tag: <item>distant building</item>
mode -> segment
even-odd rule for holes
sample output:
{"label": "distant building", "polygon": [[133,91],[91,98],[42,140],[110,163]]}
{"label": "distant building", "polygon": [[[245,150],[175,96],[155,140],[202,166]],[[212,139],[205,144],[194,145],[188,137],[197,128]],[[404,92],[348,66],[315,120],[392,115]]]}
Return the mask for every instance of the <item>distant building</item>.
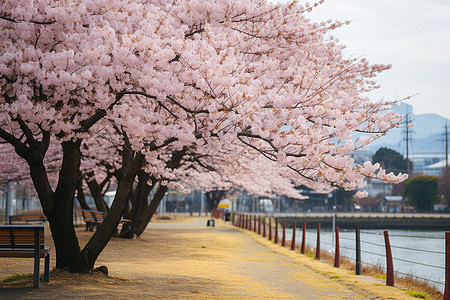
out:
{"label": "distant building", "polygon": [[403,212],[404,202],[403,196],[385,196],[386,204],[387,208],[386,211],[389,212]]}
{"label": "distant building", "polygon": [[392,195],[393,185],[392,183],[386,183],[382,180],[370,178],[367,179],[367,185],[362,189],[364,190],[368,193],[370,197],[375,197],[380,194],[387,195]]}
{"label": "distant building", "polygon": [[[421,153],[417,154],[413,154],[408,157],[413,163],[414,174],[422,174],[429,175],[440,176],[441,170],[445,165],[445,153]],[[439,166],[441,167],[438,171]],[[439,164],[444,164],[440,166]]]}
{"label": "distant building", "polygon": [[446,164],[446,162],[447,161],[443,160],[436,163],[426,166],[425,167],[423,170],[423,174],[426,175],[437,176],[441,176],[443,168],[445,168]]}

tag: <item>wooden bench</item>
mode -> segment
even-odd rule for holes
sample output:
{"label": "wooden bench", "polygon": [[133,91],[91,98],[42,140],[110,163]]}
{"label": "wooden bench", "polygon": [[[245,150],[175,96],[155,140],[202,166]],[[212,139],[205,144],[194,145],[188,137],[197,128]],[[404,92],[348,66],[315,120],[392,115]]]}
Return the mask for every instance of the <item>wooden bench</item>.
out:
{"label": "wooden bench", "polygon": [[81,212],[82,212],[83,220],[86,224],[86,231],[93,231],[93,228],[96,227],[103,222],[104,218],[106,214],[103,212],[90,210],[86,210],[82,209]]}
{"label": "wooden bench", "polygon": [[29,258],[34,258],[34,270],[33,287],[38,288],[39,284],[40,262],[40,258],[45,258],[44,271],[44,281],[49,283],[50,247],[44,245],[44,225],[0,225],[0,257]]}
{"label": "wooden bench", "polygon": [[[87,210],[81,209],[82,217],[83,215],[83,220],[86,224],[86,231],[93,231],[94,226],[95,228],[99,227],[97,226],[102,223],[106,214],[105,212],[95,211],[91,210]],[[126,219],[122,219],[121,218],[120,223],[127,226],[127,228],[131,228],[132,226],[132,220]]]}
{"label": "wooden bench", "polygon": [[15,222],[27,223],[32,222],[36,222],[45,223],[47,220],[44,214],[23,214],[21,215],[17,215],[9,216],[9,224],[13,224]]}

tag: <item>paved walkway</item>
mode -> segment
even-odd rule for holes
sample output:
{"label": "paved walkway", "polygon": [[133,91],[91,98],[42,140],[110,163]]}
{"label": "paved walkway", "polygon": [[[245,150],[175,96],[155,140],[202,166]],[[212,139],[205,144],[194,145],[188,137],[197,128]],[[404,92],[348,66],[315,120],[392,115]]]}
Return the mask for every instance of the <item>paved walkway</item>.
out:
{"label": "paved walkway", "polygon": [[[38,290],[29,288],[28,283],[4,286],[0,285],[0,299],[191,299],[413,299],[399,289],[381,286],[361,280],[347,271],[333,268],[277,245],[253,233],[235,228],[218,220],[215,228],[206,227],[206,218],[186,218],[179,221],[161,222],[152,223],[140,238],[132,240],[113,239],[104,251],[97,262],[97,266],[106,265],[109,269],[110,277],[99,275],[82,276],[59,272],[54,273],[49,283],[42,283]],[[79,230],[80,241],[86,240],[92,234]],[[5,277],[1,270],[0,277]]]}

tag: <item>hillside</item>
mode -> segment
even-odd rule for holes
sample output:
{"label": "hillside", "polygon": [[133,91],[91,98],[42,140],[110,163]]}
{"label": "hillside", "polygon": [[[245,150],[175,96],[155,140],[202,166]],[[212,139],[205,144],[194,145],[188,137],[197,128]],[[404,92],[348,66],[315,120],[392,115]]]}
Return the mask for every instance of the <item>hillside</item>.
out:
{"label": "hillside", "polygon": [[[415,124],[414,127],[410,128],[410,135],[411,139],[409,151],[411,154],[424,153],[445,153],[444,142],[444,134],[446,119],[440,115],[434,114],[420,114],[416,115],[413,113],[412,106],[404,103],[401,103],[393,107],[393,111],[402,115],[406,115],[409,111],[409,119]],[[373,152],[382,147],[390,148],[400,153],[405,154],[406,145],[405,138],[405,127],[401,128],[396,128],[392,130],[385,136],[376,141],[369,146],[369,150]]]}

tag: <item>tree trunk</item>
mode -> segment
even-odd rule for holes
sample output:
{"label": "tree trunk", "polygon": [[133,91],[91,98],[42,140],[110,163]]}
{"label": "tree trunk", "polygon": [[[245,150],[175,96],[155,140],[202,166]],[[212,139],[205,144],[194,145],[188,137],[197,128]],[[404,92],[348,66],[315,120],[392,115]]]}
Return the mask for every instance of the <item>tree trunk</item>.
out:
{"label": "tree trunk", "polygon": [[69,268],[75,263],[76,259],[80,252],[80,248],[73,224],[73,212],[76,184],[79,173],[81,158],[80,147],[81,141],[76,142],[62,142],[63,152],[63,160],[59,176],[58,184],[55,191],[54,203],[51,210],[46,212],[51,228],[56,250],[56,268],[63,269]]}
{"label": "tree trunk", "polygon": [[119,235],[120,238],[126,238],[131,239],[134,237],[134,233],[133,226],[138,223],[142,216],[148,204],[148,197],[153,187],[148,184],[148,180],[150,179],[150,175],[142,170],[137,174],[138,180],[137,185],[130,197],[130,202],[132,203],[132,207],[128,214],[124,214],[124,218],[132,220],[132,225],[125,223],[123,224],[122,229]]}
{"label": "tree trunk", "polygon": [[226,195],[226,191],[222,190],[213,190],[215,191],[210,191],[206,193],[205,194],[207,205],[208,210],[211,211],[216,208],[222,198]]}
{"label": "tree trunk", "polygon": [[134,220],[137,216],[141,215],[148,205],[148,197],[153,188],[153,185],[148,185],[148,181],[150,178],[150,174],[146,173],[145,171],[141,170],[138,174],[138,180],[136,188],[133,195],[133,199],[131,211],[131,219]]}
{"label": "tree trunk", "polygon": [[144,156],[138,151],[131,164],[124,173],[118,185],[117,191],[113,202],[103,222],[98,226],[97,230],[80,253],[77,264],[72,265],[71,272],[87,272],[93,268],[96,260],[101,252],[107,244],[114,233],[127,206],[132,185],[138,172],[142,167],[144,160]]}
{"label": "tree trunk", "polygon": [[88,186],[92,196],[94,199],[96,205],[96,209],[99,211],[104,212],[108,212],[108,207],[104,199],[100,186],[94,177],[94,173],[90,172],[87,176],[93,178],[90,180],[86,180]]}
{"label": "tree trunk", "polygon": [[[128,228],[121,233],[120,237],[127,238],[132,238],[135,236],[139,236],[143,233],[168,189],[167,186],[159,186],[157,191],[153,197],[152,201],[148,205],[148,196],[153,187],[156,183],[156,179],[143,171],[141,171],[138,176],[139,179],[137,187],[133,196],[133,206],[131,215],[132,225],[132,229]],[[182,159],[186,152],[186,148],[180,151],[174,151],[171,158],[166,165],[169,168],[173,169],[179,167]],[[153,186],[147,185],[150,178],[152,179]]]}
{"label": "tree trunk", "polygon": [[86,200],[84,192],[82,186],[82,182],[83,178],[81,177],[77,182],[77,188],[76,186],[77,195],[76,197],[82,209],[88,210],[92,210],[91,209],[87,203]]}
{"label": "tree trunk", "polygon": [[146,228],[151,219],[164,196],[168,190],[168,186],[159,186],[157,191],[154,196],[149,206],[138,216],[136,216],[136,219],[133,219],[133,225],[132,229],[133,235],[140,236]]}
{"label": "tree trunk", "polygon": [[45,214],[49,222],[53,239],[55,244],[56,256],[56,268],[61,269],[68,269],[73,265],[80,252],[80,248],[73,224],[73,207],[77,178],[79,173],[80,159],[80,142],[62,142],[63,154],[63,161],[59,175],[58,184],[54,193],[51,189],[43,161],[43,155],[37,151],[30,151],[30,155],[27,160],[30,167],[30,173]]}
{"label": "tree trunk", "polygon": [[56,204],[51,212],[47,212],[45,213],[49,223],[53,240],[55,245],[56,255],[56,269],[70,269],[73,265],[77,263],[77,258],[81,251],[76,234],[73,224],[73,214],[72,212],[68,215],[64,213],[64,208],[59,206],[64,206],[64,201],[71,201],[68,199],[59,199],[56,195],[55,200]]}

